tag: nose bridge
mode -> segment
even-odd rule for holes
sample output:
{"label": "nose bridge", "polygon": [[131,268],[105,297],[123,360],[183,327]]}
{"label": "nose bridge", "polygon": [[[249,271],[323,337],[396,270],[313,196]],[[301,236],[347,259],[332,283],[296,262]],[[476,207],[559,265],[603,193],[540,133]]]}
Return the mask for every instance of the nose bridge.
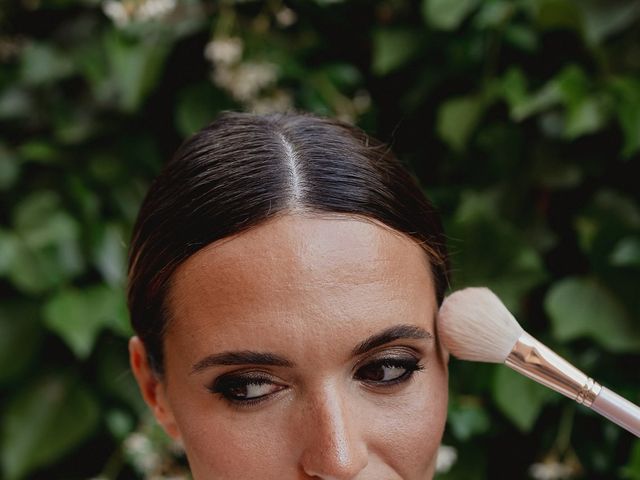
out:
{"label": "nose bridge", "polygon": [[362,424],[353,409],[345,393],[341,392],[335,385],[327,384],[310,394],[302,421],[302,428],[304,432],[305,443],[301,461],[301,465],[306,474],[313,477],[327,480],[340,479],[353,479],[366,466],[368,453]]}

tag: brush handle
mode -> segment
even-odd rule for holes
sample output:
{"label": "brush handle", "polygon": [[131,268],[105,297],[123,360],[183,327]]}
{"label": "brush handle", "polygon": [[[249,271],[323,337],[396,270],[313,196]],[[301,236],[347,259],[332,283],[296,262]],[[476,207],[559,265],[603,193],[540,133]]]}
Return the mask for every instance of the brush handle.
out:
{"label": "brush handle", "polygon": [[632,403],[609,389],[603,386],[600,392],[592,403],[591,408],[598,413],[637,436],[640,437],[640,407]]}
{"label": "brush handle", "polygon": [[505,361],[507,366],[539,383],[548,387],[593,410],[637,436],[640,437],[640,408],[632,403],[599,384],[527,333],[523,332],[516,342]]}

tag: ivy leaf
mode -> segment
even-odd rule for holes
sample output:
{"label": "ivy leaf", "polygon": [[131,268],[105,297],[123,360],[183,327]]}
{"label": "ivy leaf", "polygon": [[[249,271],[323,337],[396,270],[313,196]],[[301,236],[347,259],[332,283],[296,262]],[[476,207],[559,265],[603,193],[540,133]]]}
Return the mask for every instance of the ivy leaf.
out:
{"label": "ivy leaf", "polygon": [[452,98],[446,101],[440,106],[437,116],[437,132],[441,139],[445,141],[455,152],[462,152],[465,148],[471,135],[474,131],[484,110],[484,102],[481,96],[473,95]]}
{"label": "ivy leaf", "polygon": [[18,240],[12,232],[3,230],[0,229],[0,275],[4,275],[10,270],[19,246],[18,245]]}
{"label": "ivy leaf", "polygon": [[591,133],[603,127],[608,119],[608,111],[605,99],[601,96],[591,94],[592,87],[586,74],[579,66],[571,65],[563,69],[553,81],[557,83],[566,111],[564,134],[566,138],[572,139],[582,135]]}
{"label": "ivy leaf", "polygon": [[7,148],[4,144],[0,143],[0,191],[7,191],[16,183],[19,178],[20,170],[20,164],[16,155]]}
{"label": "ivy leaf", "polygon": [[2,418],[2,446],[1,453],[2,467],[5,477],[9,480],[24,479],[28,473],[56,461],[89,436],[96,429],[99,419],[99,407],[93,396],[83,387],[68,377],[59,375],[37,380],[16,394],[9,402]]}
{"label": "ivy leaf", "polygon": [[160,75],[166,58],[169,52],[169,44],[166,38],[157,38],[157,35],[148,36],[143,39],[132,40],[113,31],[106,37],[105,45],[107,60],[110,67],[110,73],[118,103],[121,109],[126,112],[133,112],[137,110],[147,95],[157,83],[157,79]]}
{"label": "ivy leaf", "polygon": [[428,24],[435,28],[448,31],[457,29],[464,20],[478,4],[479,0],[423,0],[422,7],[423,16]]}
{"label": "ivy leaf", "polygon": [[553,334],[558,341],[568,341],[585,336],[591,338],[607,349],[613,352],[640,352],[640,332],[632,323],[626,310],[606,287],[591,278],[583,278],[573,277],[562,280],[553,285],[546,297],[544,303],[545,309],[551,320]]}
{"label": "ivy leaf", "polygon": [[479,403],[475,402],[451,401],[448,411],[447,420],[455,437],[463,442],[475,435],[481,434],[487,431],[490,426],[490,420],[488,415]]}
{"label": "ivy leaf", "polygon": [[85,267],[79,239],[80,229],[74,218],[61,209],[59,196],[54,192],[45,190],[34,193],[23,200],[13,211],[15,239],[13,245],[14,255],[8,266],[8,274],[14,285],[26,293],[35,294],[44,292],[81,273]]}
{"label": "ivy leaf", "polygon": [[582,12],[584,16],[584,33],[587,40],[594,45],[598,45],[608,37],[616,34],[634,23],[640,16],[640,3],[635,0],[581,0]]}
{"label": "ivy leaf", "polygon": [[126,257],[127,253],[126,246],[122,229],[118,224],[112,223],[101,226],[93,250],[94,262],[106,283],[113,287],[117,287],[123,285],[126,277]]}
{"label": "ivy leaf", "polygon": [[615,112],[624,135],[624,140],[623,155],[629,157],[640,150],[640,82],[637,78],[621,77],[613,80],[611,84],[611,89],[615,98]]}
{"label": "ivy leaf", "polygon": [[583,16],[579,3],[572,0],[537,0],[535,3],[536,17],[537,22],[540,27],[553,30],[558,29],[562,29],[573,30],[577,32],[581,32],[583,27]]}
{"label": "ivy leaf", "polygon": [[206,125],[214,118],[216,112],[223,109],[230,109],[232,106],[230,101],[222,92],[218,90],[210,82],[191,85],[180,92],[176,109],[175,123],[177,128],[183,136],[187,137]]}
{"label": "ivy leaf", "polygon": [[29,43],[22,54],[21,73],[22,82],[31,85],[38,85],[55,82],[73,73],[73,63],[68,56],[48,45],[43,43]]}
{"label": "ivy leaf", "polygon": [[630,266],[635,267],[640,267],[640,238],[632,237],[627,237],[620,240],[616,245],[609,258],[612,265],[626,267]]}
{"label": "ivy leaf", "polygon": [[530,289],[545,279],[546,275],[539,254],[525,239],[522,233],[497,215],[497,197],[484,193],[474,193],[468,192],[463,198],[452,222],[448,224],[446,230],[451,238],[464,239],[459,245],[454,245],[452,259],[456,273],[455,278],[455,288],[461,288],[465,286],[486,285],[494,291],[511,311],[517,312],[522,296]]}
{"label": "ivy leaf", "polygon": [[43,339],[43,330],[39,321],[40,310],[37,306],[27,302],[21,303],[14,301],[4,301],[0,306],[0,385],[6,384],[16,378],[24,372],[32,362],[36,356]]}
{"label": "ivy leaf", "polygon": [[640,440],[636,440],[633,445],[629,459],[628,463],[626,465],[622,470],[622,478],[633,480],[640,480]]}
{"label": "ivy leaf", "polygon": [[420,36],[415,31],[404,29],[379,29],[373,32],[373,48],[372,71],[377,75],[382,76],[390,73],[405,65],[408,61],[412,59],[419,50],[420,42]]}
{"label": "ivy leaf", "polygon": [[507,368],[499,368],[494,379],[493,388],[493,396],[496,404],[507,418],[522,432],[530,432],[544,405],[554,396],[554,392],[530,379]]}
{"label": "ivy leaf", "polygon": [[124,300],[124,293],[119,290],[109,288],[101,285],[87,288],[83,290],[71,289],[64,290],[53,297],[45,306],[44,314],[47,327],[59,335],[79,358],[84,359],[90,354],[99,332],[106,327],[123,335],[130,334],[127,319],[126,306]]}

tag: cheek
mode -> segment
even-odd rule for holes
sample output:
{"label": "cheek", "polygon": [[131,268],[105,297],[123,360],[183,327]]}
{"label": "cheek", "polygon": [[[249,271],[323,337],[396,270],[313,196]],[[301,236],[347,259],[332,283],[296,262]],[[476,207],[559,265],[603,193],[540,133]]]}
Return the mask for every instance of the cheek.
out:
{"label": "cheek", "polygon": [[175,416],[181,432],[185,449],[188,457],[194,480],[260,478],[287,478],[285,469],[294,464],[290,458],[286,457],[288,449],[283,447],[289,437],[287,424],[279,421],[283,416],[272,410],[267,416],[262,412],[235,411],[228,408],[215,398],[211,398],[211,402],[207,405],[192,403],[188,405],[176,405]]}
{"label": "cheek", "polygon": [[405,395],[400,396],[395,399],[393,408],[387,410],[388,414],[383,418],[369,444],[371,449],[404,478],[411,479],[428,478],[427,473],[433,474],[438,447],[441,441],[446,421],[448,396],[448,378],[446,368],[439,367],[431,371],[420,372],[413,388]]}

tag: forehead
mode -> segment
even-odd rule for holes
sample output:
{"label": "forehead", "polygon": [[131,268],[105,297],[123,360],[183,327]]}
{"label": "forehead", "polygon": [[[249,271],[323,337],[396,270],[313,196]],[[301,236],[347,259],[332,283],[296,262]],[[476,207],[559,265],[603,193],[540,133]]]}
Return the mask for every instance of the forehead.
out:
{"label": "forehead", "polygon": [[[207,337],[210,346],[246,348],[247,336],[259,330],[298,342],[303,338],[330,336],[339,330],[342,335],[366,335],[393,324],[412,323],[431,329],[436,302],[428,260],[423,250],[410,238],[373,221],[350,215],[318,216],[292,215],[276,217],[239,235],[205,247],[182,264],[173,275],[168,304],[171,314],[168,335],[188,335],[194,342]],[[258,343],[269,338],[252,338]]]}

